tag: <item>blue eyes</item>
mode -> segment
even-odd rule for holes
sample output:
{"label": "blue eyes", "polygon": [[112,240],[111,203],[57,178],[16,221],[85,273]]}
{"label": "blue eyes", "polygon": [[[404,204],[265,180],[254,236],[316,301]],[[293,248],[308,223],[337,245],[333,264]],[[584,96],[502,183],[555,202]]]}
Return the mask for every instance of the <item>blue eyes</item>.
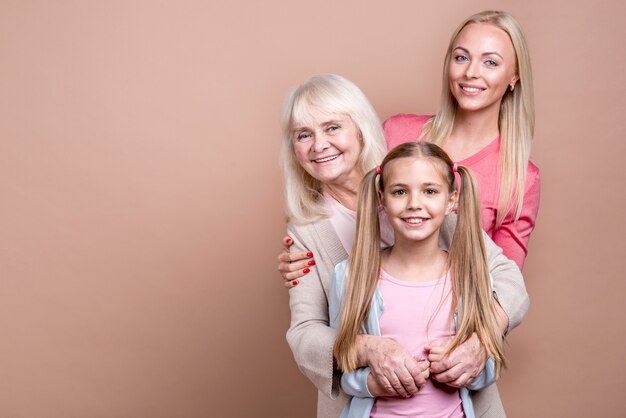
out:
{"label": "blue eyes", "polygon": [[[406,190],[402,189],[397,189],[399,190],[392,191],[392,195],[395,196],[403,196],[408,194]],[[438,194],[438,190],[430,188],[426,189],[422,192],[426,195],[430,195],[430,196]]]}
{"label": "blue eyes", "polygon": [[[459,55],[454,57],[454,60],[459,63],[469,62],[470,61],[468,57],[464,55]],[[484,64],[489,67],[496,67],[499,65],[497,61],[490,59],[484,60]]]}
{"label": "blue eyes", "polygon": [[309,133],[301,133],[297,135],[297,140],[301,142],[308,140],[311,136]]}
{"label": "blue eyes", "polygon": [[[313,136],[311,131],[304,131],[297,134],[296,139],[299,142],[304,142],[310,140]],[[340,129],[342,127],[339,125],[329,125],[325,130],[326,133],[331,134]]]}

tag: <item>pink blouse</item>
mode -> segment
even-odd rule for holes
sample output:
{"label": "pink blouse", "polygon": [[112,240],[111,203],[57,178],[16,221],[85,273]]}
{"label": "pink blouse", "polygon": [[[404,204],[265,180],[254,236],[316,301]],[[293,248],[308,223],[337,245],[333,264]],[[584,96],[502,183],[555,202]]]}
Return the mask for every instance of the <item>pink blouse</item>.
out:
{"label": "pink blouse", "polygon": [[[527,175],[522,210],[519,218],[515,220],[512,213],[507,214],[501,226],[496,229],[496,221],[498,213],[498,197],[500,180],[499,171],[499,159],[500,137],[498,137],[477,153],[456,163],[471,168],[476,177],[480,191],[482,227],[498,246],[502,248],[505,255],[516,263],[522,269],[527,252],[527,247],[530,236],[534,228],[540,201],[540,182],[539,169],[532,162],[528,162]],[[402,143],[417,140],[430,116],[422,116],[406,114],[401,114],[390,117],[383,123],[388,150]]]}

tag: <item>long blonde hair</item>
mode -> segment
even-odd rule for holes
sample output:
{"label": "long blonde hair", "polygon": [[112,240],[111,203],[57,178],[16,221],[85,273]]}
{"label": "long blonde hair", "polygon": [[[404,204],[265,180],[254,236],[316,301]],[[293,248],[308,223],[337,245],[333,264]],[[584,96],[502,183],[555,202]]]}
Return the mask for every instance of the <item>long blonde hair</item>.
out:
{"label": "long blonde hair", "polygon": [[311,110],[315,108],[323,112],[334,114],[344,114],[350,117],[355,124],[362,139],[362,148],[358,164],[360,170],[364,173],[380,162],[386,153],[386,146],[380,121],[374,109],[362,91],[351,81],[341,76],[333,74],[323,74],[312,76],[289,94],[284,105],[282,124],[283,136],[281,156],[281,163],[285,185],[286,208],[289,220],[298,223],[309,223],[326,216],[321,198],[324,185],[304,170],[295,157],[293,145],[293,128],[298,124],[305,123],[311,119]]}
{"label": "long blonde hair", "polygon": [[425,126],[420,138],[442,146],[451,134],[458,104],[450,91],[448,73],[454,43],[460,32],[468,25],[474,23],[488,23],[506,32],[511,39],[516,56],[516,70],[519,78],[512,92],[508,88],[501,101],[498,121],[501,139],[500,150],[500,169],[501,175],[496,225],[500,226],[508,214],[512,212],[515,220],[519,218],[522,209],[527,169],[530,154],[535,122],[533,84],[531,62],[526,39],[518,21],[508,13],[499,11],[485,11],[469,17],[455,30],[451,38],[444,62],[441,103],[441,110]]}
{"label": "long blonde hair", "polygon": [[[434,162],[439,168],[451,194],[456,189],[453,163],[445,152],[435,144],[424,142],[403,143],[390,151],[381,164],[381,173],[377,174],[376,169],[369,171],[362,181],[358,204],[356,237],[349,261],[345,300],[341,313],[340,324],[334,350],[339,367],[346,372],[357,368],[356,337],[361,332],[369,314],[372,299],[379,279],[381,262],[380,241],[380,228],[378,215],[379,195],[384,193],[386,168],[390,162],[400,158],[424,159]],[[457,311],[457,333],[447,347],[447,354],[464,342],[475,332],[488,353],[495,361],[497,376],[505,366],[503,340],[496,316],[495,304],[490,287],[490,278],[480,222],[480,205],[475,181],[469,169],[459,166],[457,170],[462,182],[458,206],[458,221],[449,252],[448,265],[452,274],[452,286],[453,298],[451,316]]]}

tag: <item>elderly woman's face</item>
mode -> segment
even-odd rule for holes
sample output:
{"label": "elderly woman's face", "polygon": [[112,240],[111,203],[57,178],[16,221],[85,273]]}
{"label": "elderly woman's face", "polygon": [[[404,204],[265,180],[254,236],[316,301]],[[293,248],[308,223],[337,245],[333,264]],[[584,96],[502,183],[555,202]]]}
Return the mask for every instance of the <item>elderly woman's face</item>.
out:
{"label": "elderly woman's face", "polygon": [[352,120],[348,115],[323,113],[316,109],[311,109],[311,120],[306,124],[294,126],[292,130],[292,137],[295,155],[298,162],[311,176],[325,184],[334,185],[341,185],[356,180],[357,185],[362,176],[358,168],[358,160],[360,156],[362,146],[358,129]]}

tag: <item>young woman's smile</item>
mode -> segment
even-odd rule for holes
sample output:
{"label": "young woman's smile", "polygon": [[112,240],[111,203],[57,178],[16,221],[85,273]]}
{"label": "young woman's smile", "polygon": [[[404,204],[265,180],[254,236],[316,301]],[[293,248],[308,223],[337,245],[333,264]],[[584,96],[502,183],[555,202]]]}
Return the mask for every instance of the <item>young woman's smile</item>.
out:
{"label": "young woman's smile", "polygon": [[454,44],[450,61],[448,65],[448,74],[450,91],[457,101],[461,111],[479,111],[487,109],[498,113],[502,98],[508,89],[517,82],[516,56],[513,45],[507,33],[495,26],[487,23],[475,23],[467,26],[460,32]]}

